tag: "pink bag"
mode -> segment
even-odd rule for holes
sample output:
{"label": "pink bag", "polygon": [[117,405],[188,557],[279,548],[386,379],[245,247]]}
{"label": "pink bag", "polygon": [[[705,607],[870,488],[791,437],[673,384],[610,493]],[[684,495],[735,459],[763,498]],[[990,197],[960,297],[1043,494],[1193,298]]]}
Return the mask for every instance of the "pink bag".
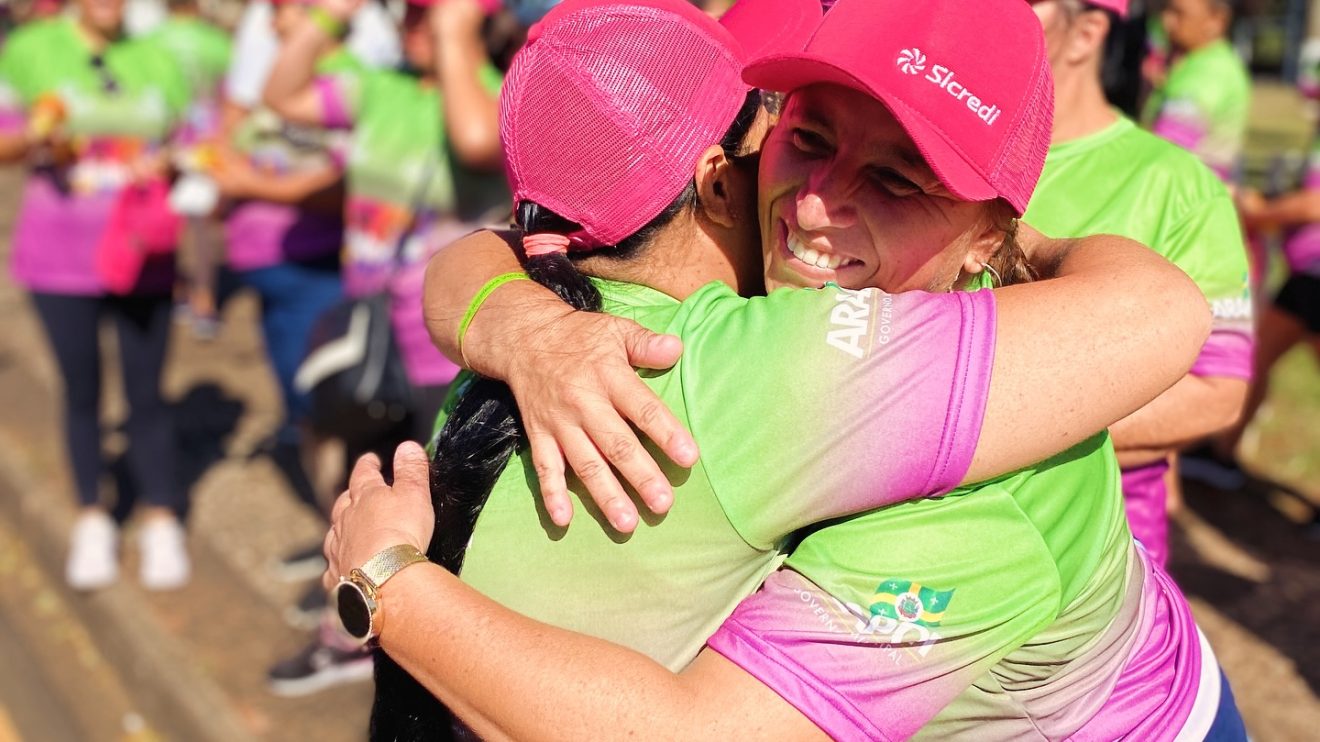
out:
{"label": "pink bag", "polygon": [[126,186],[120,193],[113,206],[107,226],[97,247],[97,270],[109,290],[117,294],[129,294],[137,284],[148,256],[170,254],[176,250],[182,229],[182,219],[170,209],[168,202],[169,187],[164,179],[156,178],[145,182]]}

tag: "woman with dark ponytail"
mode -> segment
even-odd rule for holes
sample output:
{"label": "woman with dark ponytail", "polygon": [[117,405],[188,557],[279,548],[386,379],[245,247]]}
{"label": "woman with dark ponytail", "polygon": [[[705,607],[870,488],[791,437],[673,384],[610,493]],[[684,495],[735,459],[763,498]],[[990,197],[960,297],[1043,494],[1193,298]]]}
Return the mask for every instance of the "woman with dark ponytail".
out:
{"label": "woman with dark ponytail", "polygon": [[[475,298],[454,324],[452,346],[473,368],[510,381],[513,393],[482,378],[465,384],[439,436],[429,492],[426,461],[414,444],[396,453],[394,486],[385,485],[373,460],[360,462],[325,545],[342,596],[372,573],[365,636],[487,739],[905,739],[920,730],[938,737],[992,724],[997,736],[1171,737],[1208,731],[1236,712],[1219,685],[1216,665],[1169,578],[1147,560],[1127,533],[1116,465],[1104,428],[1156,395],[1187,368],[1209,325],[1196,290],[1181,273],[1145,248],[1119,238],[1093,238],[1063,245],[1004,222],[1030,197],[1049,137],[1052,99],[1037,20],[1018,0],[840,0],[801,52],[800,37],[783,37],[789,2],[736,6],[720,27],[680,0],[568,0],[551,13],[513,64],[501,96],[501,137],[520,219],[527,230],[509,239],[535,282],[512,272],[502,239],[480,234],[442,252],[429,275],[453,270],[459,296]],[[679,338],[682,358],[643,381],[702,445],[701,459],[661,465],[663,478],[635,478],[637,496],[654,503],[673,495],[669,511],[638,524],[618,520],[618,499],[595,506],[573,487],[592,520],[566,527],[568,513],[554,497],[536,501],[536,479],[554,473],[524,442],[548,398],[570,398],[596,378],[579,356],[563,360],[556,328],[615,328],[586,305]],[[744,76],[759,86],[789,92],[781,120],[765,142],[760,167],[761,253],[747,227],[751,185],[725,148],[713,144],[736,117],[749,48],[790,49],[747,66]],[[382,678],[373,731],[383,740],[444,737],[451,732],[442,706]],[[597,458],[581,457],[582,439],[558,441],[586,487],[628,466],[628,438],[585,439]],[[901,67],[954,64],[980,109]],[[751,300],[742,291],[795,274],[858,287],[778,291]],[[627,241],[690,189],[694,197],[621,256]],[[954,290],[1021,279],[1023,256],[1048,279],[993,291]],[[1159,310],[1162,327],[1141,320]]]}
{"label": "woman with dark ponytail", "polygon": [[[436,530],[426,557],[457,575],[461,572],[465,550],[490,491],[523,439],[515,401],[507,386],[495,379],[474,379],[461,395],[435,438],[431,472],[432,503],[436,513]],[[520,201],[515,210],[516,224],[522,234],[523,266],[529,278],[552,291],[563,301],[579,311],[598,312],[601,308],[601,291],[568,259],[569,235],[582,232],[582,227],[532,201]],[[371,723],[373,740],[435,740],[432,730],[448,728],[448,710],[383,653],[376,653],[376,696]],[[696,185],[692,183],[656,217],[618,244],[596,251],[614,261],[632,259],[649,244],[654,235],[696,205]],[[748,92],[741,108],[719,145],[725,156],[733,161],[743,152],[745,139],[757,119],[761,98],[756,90]]]}

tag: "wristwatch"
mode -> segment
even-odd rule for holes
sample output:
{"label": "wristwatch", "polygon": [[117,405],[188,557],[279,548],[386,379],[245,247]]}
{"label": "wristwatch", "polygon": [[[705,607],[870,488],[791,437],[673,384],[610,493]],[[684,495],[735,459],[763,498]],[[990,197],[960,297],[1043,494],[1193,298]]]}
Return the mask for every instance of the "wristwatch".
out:
{"label": "wristwatch", "polygon": [[411,545],[403,544],[386,548],[375,555],[359,568],[352,569],[347,577],[342,576],[333,591],[333,597],[342,626],[347,634],[364,645],[377,636],[380,630],[375,621],[378,611],[378,592],[385,582],[404,568],[415,563],[427,561],[427,557]]}

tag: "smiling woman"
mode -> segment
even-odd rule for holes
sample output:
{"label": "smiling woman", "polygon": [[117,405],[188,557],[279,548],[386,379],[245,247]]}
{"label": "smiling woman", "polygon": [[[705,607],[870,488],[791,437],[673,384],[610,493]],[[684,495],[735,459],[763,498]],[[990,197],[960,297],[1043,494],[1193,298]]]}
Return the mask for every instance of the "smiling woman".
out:
{"label": "smiling woman", "polygon": [[[1186,276],[1139,244],[1103,237],[1062,244],[1022,232],[1050,279],[991,291],[960,291],[1005,242],[995,214],[1020,214],[1035,187],[1049,137],[1052,94],[1038,21],[1021,0],[840,0],[803,45],[782,43],[751,56],[737,20],[763,19],[762,32],[781,24],[789,3],[743,3],[719,30],[680,0],[569,0],[552,12],[511,71],[500,112],[516,198],[529,210],[552,203],[559,222],[525,219],[510,238],[538,282],[544,242],[572,251],[558,261],[593,276],[605,310],[682,339],[683,355],[665,371],[643,374],[651,395],[623,408],[676,462],[657,468],[627,428],[553,427],[569,410],[617,420],[610,409],[575,404],[617,380],[601,378],[599,345],[578,356],[576,339],[648,341],[593,313],[570,311],[541,285],[500,275],[519,267],[500,238],[478,234],[440,253],[429,271],[429,317],[446,347],[510,386],[522,425],[476,425],[489,379],[462,385],[438,436],[431,478],[416,446],[399,450],[391,489],[369,459],[361,462],[326,543],[333,578],[393,547],[426,548],[461,575],[425,563],[402,570],[377,593],[381,648],[483,736],[522,739],[899,739],[922,733],[935,737],[1163,739],[1232,727],[1235,711],[1180,593],[1132,541],[1124,520],[1116,462],[1103,428],[1156,395],[1189,366],[1208,326],[1207,308]],[[749,241],[738,163],[711,141],[730,118],[744,86],[693,94],[693,80],[724,80],[732,63],[750,85],[789,93],[789,104],[761,159],[763,251],[796,282],[845,277],[857,288],[783,289],[746,299],[735,253]],[[921,49],[1006,107],[993,125],[896,62],[902,49]],[[699,197],[633,253],[618,257],[604,233],[634,229],[693,184]],[[555,478],[561,450],[600,504],[565,531],[571,501]],[[614,463],[661,517],[638,522],[608,466]],[[462,442],[524,440],[506,462]],[[492,487],[462,470],[504,468]],[[672,444],[686,424],[703,448]],[[546,509],[531,506],[539,477]],[[665,153],[656,141],[697,145]],[[739,593],[771,569],[757,593]],[[1142,321],[1158,310],[1168,323]]]}
{"label": "smiling woman", "polygon": [[831,281],[849,289],[880,285],[895,293],[910,290],[947,291],[977,282],[984,270],[1012,285],[1035,277],[1016,241],[1012,207],[1003,200],[964,201],[942,183],[888,107],[868,94],[834,84],[808,85],[788,96],[780,122],[764,144],[759,182],[767,289],[782,286],[819,286]]}

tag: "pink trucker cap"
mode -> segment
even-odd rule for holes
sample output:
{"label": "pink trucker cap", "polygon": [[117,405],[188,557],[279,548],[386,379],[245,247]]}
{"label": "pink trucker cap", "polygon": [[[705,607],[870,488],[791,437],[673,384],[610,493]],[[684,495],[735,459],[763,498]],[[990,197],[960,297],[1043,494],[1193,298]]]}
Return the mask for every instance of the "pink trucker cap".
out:
{"label": "pink trucker cap", "polygon": [[721,139],[735,119],[749,89],[741,77],[746,61],[754,56],[786,49],[801,49],[821,18],[819,0],[741,0],[718,23],[684,0],[567,0],[554,8],[530,30],[527,43],[515,57],[504,83],[500,101],[501,133],[507,173],[515,201],[532,200],[583,226],[582,232],[572,236],[581,248],[613,245],[640,229],[663,211],[691,181],[698,155]]}
{"label": "pink trucker cap", "polygon": [[1028,4],[1017,0],[837,0],[803,51],[768,55],[749,66],[744,75],[749,84],[772,90],[787,91],[815,83],[836,83],[870,95],[886,105],[913,140],[936,175],[954,194],[971,202],[1003,197],[1019,214],[1024,212],[1040,175],[1052,132],[1053,86],[1040,23]]}

